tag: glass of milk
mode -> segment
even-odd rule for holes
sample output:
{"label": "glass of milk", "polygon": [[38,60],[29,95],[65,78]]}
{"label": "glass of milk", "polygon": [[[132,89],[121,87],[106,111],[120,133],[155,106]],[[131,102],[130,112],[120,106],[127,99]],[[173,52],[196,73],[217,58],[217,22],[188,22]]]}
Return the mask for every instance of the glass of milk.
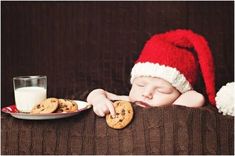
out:
{"label": "glass of milk", "polygon": [[13,80],[14,89],[15,101],[16,106],[19,111],[24,112],[30,112],[35,105],[46,99],[47,91],[47,77],[42,75],[38,75],[36,76],[22,76],[14,77]]}

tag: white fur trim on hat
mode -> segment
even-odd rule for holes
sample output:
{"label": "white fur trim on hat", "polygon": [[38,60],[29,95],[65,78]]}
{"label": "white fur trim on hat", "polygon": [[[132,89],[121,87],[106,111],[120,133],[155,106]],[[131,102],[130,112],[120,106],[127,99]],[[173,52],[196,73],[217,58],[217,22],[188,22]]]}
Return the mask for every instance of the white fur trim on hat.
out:
{"label": "white fur trim on hat", "polygon": [[192,87],[188,81],[186,79],[184,75],[179,72],[176,68],[168,67],[170,66],[161,65],[157,63],[153,63],[147,62],[143,63],[139,62],[140,63],[136,63],[132,69],[131,74],[131,84],[133,83],[134,79],[138,77],[143,76],[157,77],[165,80],[172,84],[174,87],[182,93],[183,93],[192,89]]}

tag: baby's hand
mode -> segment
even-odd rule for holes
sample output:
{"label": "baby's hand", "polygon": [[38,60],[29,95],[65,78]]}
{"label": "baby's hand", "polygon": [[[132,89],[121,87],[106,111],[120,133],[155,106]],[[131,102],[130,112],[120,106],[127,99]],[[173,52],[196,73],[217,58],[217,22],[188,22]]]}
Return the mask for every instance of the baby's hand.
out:
{"label": "baby's hand", "polygon": [[120,96],[106,91],[102,89],[96,89],[89,93],[89,94],[87,98],[87,102],[93,105],[93,109],[95,113],[99,116],[103,117],[107,114],[110,113],[114,118],[116,114],[115,111],[113,104],[111,101],[111,100],[115,101],[117,100],[130,101],[128,96]]}
{"label": "baby's hand", "polygon": [[93,105],[93,111],[99,116],[103,117],[110,112],[110,113],[114,118],[116,114],[112,103],[110,99],[108,99],[108,98],[105,91],[102,89],[96,89],[89,93],[89,94],[87,98],[87,102]]}

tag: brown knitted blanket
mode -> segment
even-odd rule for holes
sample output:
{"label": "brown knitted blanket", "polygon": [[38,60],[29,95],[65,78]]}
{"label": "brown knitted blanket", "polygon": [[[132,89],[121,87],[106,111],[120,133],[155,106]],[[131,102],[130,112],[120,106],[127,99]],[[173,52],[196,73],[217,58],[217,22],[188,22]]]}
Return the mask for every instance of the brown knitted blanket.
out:
{"label": "brown knitted blanket", "polygon": [[153,108],[145,109],[138,107],[134,107],[135,113],[134,118],[129,126],[121,130],[115,130],[108,127],[104,119],[95,115],[91,109],[71,118],[65,119],[46,121],[32,121],[18,120],[3,114],[2,117],[2,131],[1,135],[2,141],[1,149],[3,154],[181,154],[234,154],[234,117],[224,116],[213,111],[211,108],[206,107],[195,109],[178,106],[168,106],[170,107]]}

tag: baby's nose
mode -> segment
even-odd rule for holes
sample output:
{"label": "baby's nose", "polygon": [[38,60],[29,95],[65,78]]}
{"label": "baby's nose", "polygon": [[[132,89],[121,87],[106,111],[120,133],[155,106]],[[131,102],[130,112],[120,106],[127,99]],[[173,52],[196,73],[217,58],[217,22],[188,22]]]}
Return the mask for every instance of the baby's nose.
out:
{"label": "baby's nose", "polygon": [[150,99],[154,98],[153,97],[152,94],[143,94],[144,97]]}
{"label": "baby's nose", "polygon": [[145,90],[142,95],[142,96],[146,98],[151,99],[153,98],[153,91],[149,89],[147,90]]}

